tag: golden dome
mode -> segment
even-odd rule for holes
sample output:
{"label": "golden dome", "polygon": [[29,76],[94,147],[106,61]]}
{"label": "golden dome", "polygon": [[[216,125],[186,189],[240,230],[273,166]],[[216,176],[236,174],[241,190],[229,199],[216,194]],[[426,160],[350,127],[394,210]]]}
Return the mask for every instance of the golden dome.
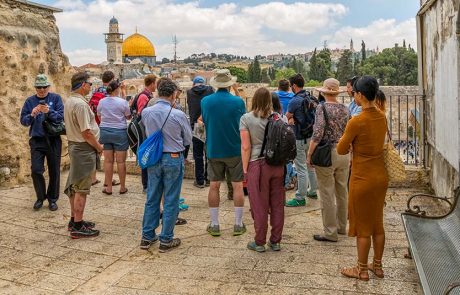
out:
{"label": "golden dome", "polygon": [[152,43],[144,36],[138,33],[135,33],[125,39],[122,45],[122,56],[135,57],[140,57],[138,56],[147,57],[151,57],[156,56],[154,47]]}

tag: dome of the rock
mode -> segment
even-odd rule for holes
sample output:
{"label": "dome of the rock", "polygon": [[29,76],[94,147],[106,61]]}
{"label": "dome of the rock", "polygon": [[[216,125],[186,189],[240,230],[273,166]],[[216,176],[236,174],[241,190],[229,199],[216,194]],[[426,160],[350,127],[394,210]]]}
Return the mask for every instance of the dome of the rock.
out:
{"label": "dome of the rock", "polygon": [[154,47],[152,43],[144,36],[138,33],[135,33],[124,40],[122,47],[122,56],[131,58],[140,57],[152,57],[156,56]]}

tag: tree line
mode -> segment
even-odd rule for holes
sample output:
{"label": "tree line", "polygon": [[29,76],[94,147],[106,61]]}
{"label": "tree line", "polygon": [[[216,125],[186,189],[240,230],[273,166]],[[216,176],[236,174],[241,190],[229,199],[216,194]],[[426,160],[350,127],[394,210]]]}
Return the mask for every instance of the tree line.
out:
{"label": "tree line", "polygon": [[319,50],[315,49],[307,65],[303,60],[293,59],[286,65],[280,68],[272,67],[262,69],[258,57],[251,62],[247,70],[235,67],[229,67],[230,72],[238,77],[238,81],[242,83],[268,83],[275,86],[280,79],[286,79],[297,73],[301,73],[305,78],[307,82],[307,86],[316,86],[326,79],[332,77],[338,79],[343,86],[349,78],[358,75],[370,75],[376,77],[381,85],[403,86],[408,85],[417,85],[418,82],[417,77],[418,72],[417,67],[417,55],[414,49],[409,45],[407,48],[404,40],[403,46],[396,45],[392,48],[388,48],[377,54],[367,57],[367,52],[364,41],[360,52],[355,53],[345,49],[334,70],[331,55],[331,51],[326,48]]}

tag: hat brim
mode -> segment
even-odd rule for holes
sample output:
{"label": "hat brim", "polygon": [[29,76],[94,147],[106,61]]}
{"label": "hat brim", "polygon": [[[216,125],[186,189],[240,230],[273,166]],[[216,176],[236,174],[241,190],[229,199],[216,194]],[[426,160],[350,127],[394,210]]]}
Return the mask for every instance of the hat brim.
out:
{"label": "hat brim", "polygon": [[35,83],[34,87],[47,87],[51,85],[50,83]]}
{"label": "hat brim", "polygon": [[327,94],[334,95],[338,95],[338,94],[346,92],[346,90],[339,90],[337,91],[331,90],[327,88],[321,87],[323,88],[316,88],[314,89],[322,93]]}
{"label": "hat brim", "polygon": [[210,85],[214,87],[215,88],[226,88],[231,86],[235,84],[237,80],[237,77],[233,76],[232,75],[232,79],[226,82],[219,82],[215,80],[215,77],[212,77],[210,81]]}

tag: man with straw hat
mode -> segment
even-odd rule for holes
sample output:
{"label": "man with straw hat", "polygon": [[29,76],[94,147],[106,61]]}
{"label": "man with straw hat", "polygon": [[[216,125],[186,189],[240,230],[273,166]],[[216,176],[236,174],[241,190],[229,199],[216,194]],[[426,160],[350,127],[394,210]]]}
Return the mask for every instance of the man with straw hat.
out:
{"label": "man with straw hat", "polygon": [[239,125],[241,116],[246,113],[244,101],[240,97],[230,94],[230,88],[234,89],[238,95],[236,82],[237,78],[231,75],[228,69],[221,69],[216,71],[215,75],[210,82],[211,86],[217,89],[216,93],[205,97],[201,102],[202,117],[206,130],[207,135],[206,142],[206,153],[209,160],[208,167],[208,175],[210,182],[208,201],[210,209],[211,221],[207,229],[208,233],[213,236],[220,236],[219,217],[219,205],[220,201],[219,190],[221,181],[225,181],[225,174],[227,169],[233,187],[233,198],[235,210],[235,222],[233,235],[237,236],[246,232],[246,228],[242,221],[244,205],[243,182],[244,177],[243,175],[241,153],[241,143],[239,131]]}

